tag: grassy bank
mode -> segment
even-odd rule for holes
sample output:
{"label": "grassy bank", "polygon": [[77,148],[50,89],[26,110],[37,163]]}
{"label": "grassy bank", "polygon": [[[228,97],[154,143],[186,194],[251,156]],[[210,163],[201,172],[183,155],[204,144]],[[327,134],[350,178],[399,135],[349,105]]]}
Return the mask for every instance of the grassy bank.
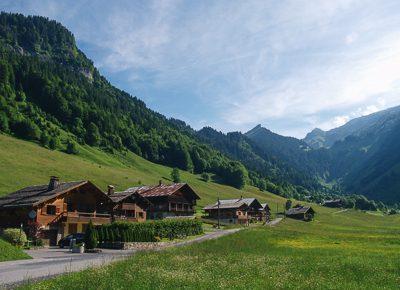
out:
{"label": "grassy bank", "polygon": [[[104,190],[108,184],[116,185],[116,190],[122,190],[138,184],[157,184],[160,179],[170,183],[170,176],[171,168],[152,163],[134,154],[130,153],[115,155],[107,154],[99,150],[86,146],[79,146],[79,155],[70,155],[62,152],[48,150],[34,143],[21,140],[0,134],[0,180],[0,196],[26,186],[47,183],[49,176],[54,175],[60,176],[62,180],[90,180]],[[276,203],[283,204],[284,199],[271,194],[260,192],[257,188],[247,187],[243,190],[238,190],[234,188],[212,182],[205,182],[201,180],[200,176],[181,171],[182,181],[190,184],[201,197],[200,206],[215,202],[218,194],[221,198],[233,198],[242,196],[253,196],[259,198],[263,202],[271,202],[275,208]]]}
{"label": "grassy bank", "polygon": [[67,275],[35,284],[22,286],[23,289],[56,289],[72,287],[76,289],[183,289],[205,289],[220,288],[253,289],[277,288],[284,289],[303,289],[307,288],[318,289],[398,289],[400,282],[400,220],[399,216],[383,217],[373,216],[361,212],[351,211],[336,214],[335,210],[316,207],[318,214],[316,220],[310,223],[286,219],[278,226],[273,228],[261,227],[247,229],[233,235],[210,241],[181,248],[172,249],[160,252],[141,253],[125,261],[118,262],[108,266]]}
{"label": "grassy bank", "polygon": [[30,256],[23,252],[22,249],[16,247],[3,240],[0,237],[0,262],[12,260],[27,259],[31,258],[30,257]]}

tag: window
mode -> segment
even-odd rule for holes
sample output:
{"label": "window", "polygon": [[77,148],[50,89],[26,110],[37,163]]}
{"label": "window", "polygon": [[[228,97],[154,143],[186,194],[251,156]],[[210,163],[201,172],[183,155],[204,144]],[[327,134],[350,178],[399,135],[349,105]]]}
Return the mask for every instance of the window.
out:
{"label": "window", "polygon": [[143,212],[139,212],[138,214],[139,218],[143,218],[144,217]]}
{"label": "window", "polygon": [[56,215],[56,210],[57,210],[55,205],[47,205],[46,212],[47,215]]}

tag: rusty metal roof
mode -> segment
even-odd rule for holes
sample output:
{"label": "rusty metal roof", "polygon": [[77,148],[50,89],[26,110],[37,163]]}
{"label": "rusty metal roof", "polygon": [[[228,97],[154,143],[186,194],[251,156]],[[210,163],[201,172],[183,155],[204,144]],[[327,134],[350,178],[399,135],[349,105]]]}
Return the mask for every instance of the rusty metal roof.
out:
{"label": "rusty metal roof", "polygon": [[191,191],[195,195],[196,199],[200,198],[187,183],[174,183],[169,185],[165,184],[162,184],[154,186],[138,186],[129,188],[122,192],[118,192],[111,195],[110,197],[116,200],[121,200],[126,197],[135,193],[137,193],[143,197],[148,198],[154,197],[171,196],[175,194],[179,190],[185,187]]}

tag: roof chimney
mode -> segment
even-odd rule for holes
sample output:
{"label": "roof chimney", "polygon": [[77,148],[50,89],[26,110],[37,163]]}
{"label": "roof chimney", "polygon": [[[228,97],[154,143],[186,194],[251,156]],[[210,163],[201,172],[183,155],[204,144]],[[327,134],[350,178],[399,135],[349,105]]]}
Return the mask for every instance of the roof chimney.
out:
{"label": "roof chimney", "polygon": [[57,188],[59,184],[59,177],[55,176],[51,176],[50,179],[49,183],[48,188],[49,191],[53,190]]}
{"label": "roof chimney", "polygon": [[162,180],[159,180],[159,186],[162,186]]}
{"label": "roof chimney", "polygon": [[114,186],[112,185],[108,185],[108,187],[107,194],[110,195],[114,193]]}

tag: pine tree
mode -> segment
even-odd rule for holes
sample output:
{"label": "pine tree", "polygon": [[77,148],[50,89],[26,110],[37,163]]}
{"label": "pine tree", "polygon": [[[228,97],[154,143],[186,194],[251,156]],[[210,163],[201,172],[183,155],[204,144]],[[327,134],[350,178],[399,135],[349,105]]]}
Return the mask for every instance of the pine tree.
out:
{"label": "pine tree", "polygon": [[84,239],[86,248],[89,249],[93,249],[97,247],[98,242],[97,237],[96,230],[91,220],[90,220],[86,230]]}
{"label": "pine tree", "polygon": [[179,169],[175,167],[171,172],[171,177],[174,183],[178,183],[182,181],[181,180]]}

